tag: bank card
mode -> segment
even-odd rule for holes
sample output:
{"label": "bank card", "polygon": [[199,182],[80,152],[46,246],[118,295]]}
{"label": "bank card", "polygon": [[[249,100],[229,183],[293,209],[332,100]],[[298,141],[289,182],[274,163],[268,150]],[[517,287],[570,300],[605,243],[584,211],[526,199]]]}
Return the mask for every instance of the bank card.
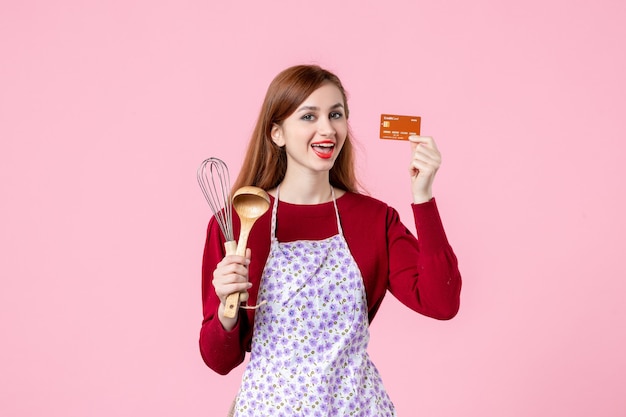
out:
{"label": "bank card", "polygon": [[420,129],[421,117],[417,116],[409,116],[385,114],[381,114],[380,127],[380,139],[408,140],[408,137],[412,135],[420,135]]}

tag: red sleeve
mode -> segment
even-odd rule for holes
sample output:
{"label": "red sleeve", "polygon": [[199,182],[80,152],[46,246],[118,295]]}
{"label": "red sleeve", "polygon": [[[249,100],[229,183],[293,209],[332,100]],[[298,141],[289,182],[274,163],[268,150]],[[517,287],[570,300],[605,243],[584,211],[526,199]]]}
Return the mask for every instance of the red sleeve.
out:
{"label": "red sleeve", "polygon": [[460,302],[461,278],[456,257],[447,239],[434,198],[433,199],[426,203],[412,205],[413,213],[418,236],[417,240],[400,221],[398,213],[392,208],[388,209],[387,218],[389,265],[389,291],[401,302],[415,311],[430,317],[443,320],[451,319],[457,314]]}
{"label": "red sleeve", "polygon": [[241,335],[246,326],[240,319],[234,329],[230,331],[225,330],[217,317],[218,306],[220,302],[214,290],[212,283],[212,276],[217,264],[222,260],[225,254],[223,247],[224,238],[214,217],[209,223],[204,251],[202,267],[202,288],[203,318],[199,341],[201,355],[205,363],[216,372],[223,375],[227,374],[244,360],[245,352],[241,340]]}

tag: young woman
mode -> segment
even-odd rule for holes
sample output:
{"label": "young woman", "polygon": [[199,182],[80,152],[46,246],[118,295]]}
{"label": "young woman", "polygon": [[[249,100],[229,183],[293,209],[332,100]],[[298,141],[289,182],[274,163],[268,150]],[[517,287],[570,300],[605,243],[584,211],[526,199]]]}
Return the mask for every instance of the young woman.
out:
{"label": "young woman", "polygon": [[[235,416],[395,416],[394,407],[367,352],[369,325],[388,290],[410,309],[427,316],[443,320],[455,317],[459,307],[461,280],[455,255],[447,240],[432,193],[432,185],[442,157],[431,137],[412,137],[409,170],[413,200],[412,209],[419,240],[402,224],[396,211],[382,202],[360,193],[354,171],[352,140],[348,124],[349,109],[344,88],[335,75],[317,66],[302,65],[289,68],[280,73],[269,86],[241,171],[233,189],[246,185],[258,186],[268,191],[271,201],[270,210],[256,222],[249,238],[247,257],[225,256],[223,236],[214,218],[209,223],[203,262],[203,321],[200,337],[200,350],[205,363],[219,374],[226,374],[243,362],[246,350],[251,352],[234,408]],[[226,296],[239,291],[248,305],[260,305],[257,309],[241,309],[234,319],[223,315]],[[238,217],[233,215],[235,236],[239,229]]]}

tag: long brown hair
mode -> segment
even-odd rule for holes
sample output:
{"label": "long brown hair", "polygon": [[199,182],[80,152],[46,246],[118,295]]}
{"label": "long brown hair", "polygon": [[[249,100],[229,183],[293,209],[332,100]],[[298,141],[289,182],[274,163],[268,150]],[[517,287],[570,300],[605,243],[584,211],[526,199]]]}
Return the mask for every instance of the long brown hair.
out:
{"label": "long brown hair", "polygon": [[[349,112],[346,93],[340,80],[336,75],[316,65],[297,65],[284,70],[276,76],[269,86],[238,177],[233,187],[233,191],[243,186],[252,185],[268,190],[277,186],[284,178],[287,167],[287,158],[285,149],[280,147],[274,143],[271,137],[271,131],[274,124],[279,125],[295,111],[299,105],[317,89],[326,83],[333,83],[340,91],[343,98],[346,118],[350,117]],[[350,128],[342,149],[329,173],[330,185],[352,192],[357,192],[359,184],[356,178],[354,163],[354,150],[352,142]]]}

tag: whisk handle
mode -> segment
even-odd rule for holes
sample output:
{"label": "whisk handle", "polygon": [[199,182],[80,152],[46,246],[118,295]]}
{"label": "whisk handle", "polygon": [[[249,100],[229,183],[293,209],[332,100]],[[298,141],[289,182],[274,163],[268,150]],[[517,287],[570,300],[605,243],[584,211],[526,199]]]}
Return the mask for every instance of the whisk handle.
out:
{"label": "whisk handle", "polygon": [[[239,307],[239,299],[240,293],[236,292],[231,294],[227,297],[225,305],[224,316],[229,318],[233,318],[235,317]],[[227,241],[224,245],[226,251],[226,255],[235,255],[237,250],[237,242],[233,240]]]}
{"label": "whisk handle", "polygon": [[226,255],[235,255],[237,250],[237,243],[235,240],[231,240],[224,243],[224,247],[226,252]]}

